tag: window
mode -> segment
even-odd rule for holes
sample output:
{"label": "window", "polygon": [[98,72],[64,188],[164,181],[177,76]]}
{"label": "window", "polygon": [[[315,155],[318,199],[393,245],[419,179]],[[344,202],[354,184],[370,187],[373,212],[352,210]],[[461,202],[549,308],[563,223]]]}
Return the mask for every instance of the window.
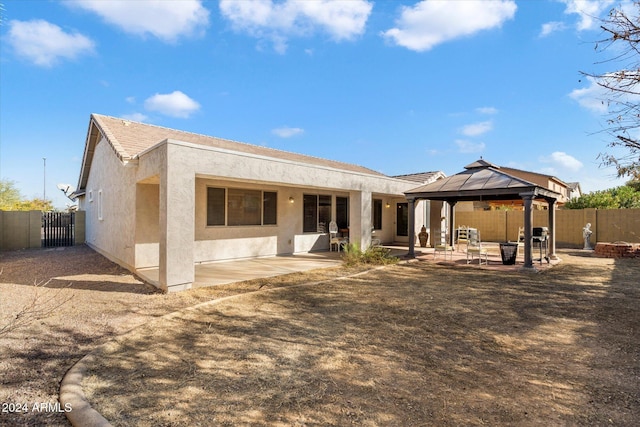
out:
{"label": "window", "polygon": [[277,225],[277,192],[263,192],[263,225]]}
{"label": "window", "polygon": [[207,226],[216,226],[271,225],[277,224],[277,192],[265,192],[258,190],[239,189],[233,188],[227,189],[221,188],[207,187]]}
{"label": "window", "polygon": [[311,195],[305,194],[303,197],[303,232],[319,232],[324,233],[328,231],[328,226],[331,219],[332,201],[331,196],[323,195]]}
{"label": "window", "polygon": [[373,228],[376,230],[381,230],[382,228],[382,200],[378,199],[373,199],[373,203],[372,218]]}
{"label": "window", "polygon": [[349,227],[349,206],[347,197],[336,197],[336,222],[339,229],[345,229]]}
{"label": "window", "polygon": [[101,189],[98,192],[98,199],[97,203],[98,203],[97,209],[98,215],[98,220],[102,221],[103,219],[103,193]]}
{"label": "window", "polygon": [[225,189],[208,187],[207,190],[207,226],[216,226],[225,225]]}
{"label": "window", "polygon": [[244,225],[261,225],[261,207],[262,203],[261,191],[255,190],[228,189],[228,194],[227,205],[228,209],[227,216],[227,225],[231,226]]}

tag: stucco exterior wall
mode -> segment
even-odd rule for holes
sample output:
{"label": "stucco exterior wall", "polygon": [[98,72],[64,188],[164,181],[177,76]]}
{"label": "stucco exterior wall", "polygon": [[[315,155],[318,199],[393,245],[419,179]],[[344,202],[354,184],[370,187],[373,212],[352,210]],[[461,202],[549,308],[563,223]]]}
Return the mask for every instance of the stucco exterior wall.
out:
{"label": "stucco exterior wall", "polygon": [[86,212],[86,243],[114,261],[133,270],[135,262],[134,242],[135,230],[135,197],[136,189],[135,168],[125,165],[114,155],[112,148],[104,140],[96,144],[91,170],[87,183],[86,192],[80,208]]}
{"label": "stucco exterior wall", "polygon": [[[336,196],[349,198],[350,241],[366,248],[371,243],[372,213],[372,198],[383,200],[382,219],[383,227],[375,237],[387,244],[395,240],[395,203],[405,201],[403,192],[415,187],[415,183],[379,175],[345,171],[325,166],[306,164],[175,141],[166,140],[143,152],[137,157],[125,163],[118,159],[110,145],[105,140],[96,144],[81,208],[86,211],[86,242],[111,259],[132,270],[159,266],[159,286],[168,291],[188,288],[193,280],[194,264],[230,259],[278,255],[329,249],[328,233],[303,233],[303,196],[307,194],[332,195],[333,215],[335,219]],[[277,224],[264,226],[206,226],[207,186],[273,191],[277,193]]]}

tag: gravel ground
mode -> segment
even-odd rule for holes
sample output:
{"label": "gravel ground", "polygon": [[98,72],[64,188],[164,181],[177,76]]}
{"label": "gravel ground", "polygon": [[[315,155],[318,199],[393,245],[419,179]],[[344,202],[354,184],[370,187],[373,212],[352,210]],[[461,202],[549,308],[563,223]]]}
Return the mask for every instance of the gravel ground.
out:
{"label": "gravel ground", "polygon": [[140,281],[129,272],[84,245],[74,247],[0,252],[0,405],[0,425],[17,426],[70,425],[62,412],[65,408],[57,408],[60,381],[71,366],[98,345],[163,315],[207,300],[266,288],[298,283],[303,278],[311,280],[341,275],[341,268],[322,269],[316,272],[298,273],[271,279],[267,281],[258,280],[170,294],[162,294],[154,287]]}
{"label": "gravel ground", "polygon": [[[225,425],[273,425],[305,424],[305,420],[371,425],[414,425],[635,425],[640,416],[640,266],[638,259],[618,260],[594,258],[579,251],[558,251],[565,263],[538,274],[492,272],[419,262],[377,270],[354,281],[335,282],[325,290],[270,293],[271,297],[249,296],[244,305],[228,305],[238,318],[252,317],[251,323],[211,322],[172,338],[178,330],[152,330],[158,340],[189,345],[197,340],[212,339],[229,350],[211,353],[230,366],[231,377],[220,376],[218,366],[177,365],[164,374],[158,365],[159,379],[174,381],[179,372],[177,385],[198,396],[205,391],[212,409],[175,418],[175,410],[159,409],[146,388],[152,405],[138,407],[125,414],[111,404],[112,381],[119,395],[136,391],[133,382],[128,388],[126,368],[142,374],[147,369],[108,363],[92,372],[92,400],[114,416],[130,415],[131,425],[180,425],[209,424],[214,416]],[[145,325],[165,314],[221,297],[336,278],[366,269],[339,267],[164,295],[85,246],[58,249],[0,252],[0,426],[68,426],[68,421],[57,404],[60,381],[71,366],[101,344],[128,333],[133,345],[144,340]],[[336,372],[332,376],[320,375],[312,353],[328,346],[337,356],[326,365]],[[288,379],[304,379],[299,386],[278,377],[283,363],[298,373]],[[270,316],[290,323],[296,328],[273,329],[264,327]],[[382,339],[381,331],[386,324],[407,340]],[[353,324],[352,302],[370,298],[368,304],[359,304],[358,321]],[[288,344],[265,353],[266,340],[275,339]],[[305,348],[309,328],[324,339]],[[235,394],[212,394],[212,384],[223,384]],[[139,348],[148,357],[176,348]],[[300,395],[305,389],[318,391],[311,383],[326,386],[321,395]],[[262,401],[259,414],[252,403],[258,385]],[[255,373],[232,382],[239,369]],[[171,386],[165,397],[172,403],[177,389]],[[382,350],[394,355],[388,362],[378,355]],[[394,380],[399,372],[406,372],[403,385]],[[129,355],[123,347],[110,356]],[[185,328],[199,319],[183,319]],[[383,367],[373,373],[373,359]],[[412,369],[423,374],[416,383]],[[206,367],[208,376],[193,375]],[[374,381],[362,384],[365,373]],[[386,379],[374,378],[382,371]],[[263,368],[272,359],[272,369]],[[288,350],[301,357],[294,360]],[[237,411],[245,403],[247,412]]]}

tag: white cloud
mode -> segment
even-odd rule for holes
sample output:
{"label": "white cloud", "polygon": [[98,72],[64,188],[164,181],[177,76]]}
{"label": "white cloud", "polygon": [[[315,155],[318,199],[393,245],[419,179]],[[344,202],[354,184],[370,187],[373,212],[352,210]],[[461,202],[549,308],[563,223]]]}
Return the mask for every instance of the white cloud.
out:
{"label": "white cloud", "polygon": [[157,94],[145,100],[144,107],[150,111],[155,111],[168,116],[183,118],[187,118],[195,111],[199,110],[200,106],[201,105],[180,91],[175,91],[169,94]]}
{"label": "white cloud", "polygon": [[493,123],[490,121],[483,121],[485,122],[480,122],[467,125],[462,128],[461,131],[462,134],[468,136],[478,136],[483,134],[493,129]]}
{"label": "white cloud", "polygon": [[301,128],[289,127],[284,127],[277,128],[272,130],[272,133],[280,137],[284,138],[288,138],[302,134],[305,131]]}
{"label": "white cloud", "polygon": [[50,67],[56,64],[61,59],[74,59],[83,54],[92,53],[95,45],[91,39],[79,33],[72,33],[66,32],[58,26],[43,20],[20,21],[12,20],[9,24],[8,41],[17,54],[39,66]]}
{"label": "white cloud", "polygon": [[602,12],[609,10],[609,7],[615,2],[612,0],[559,0],[566,5],[565,14],[577,14],[580,20],[577,25],[577,30],[586,30],[594,28]]}
{"label": "white cloud", "polygon": [[108,23],[114,25],[127,33],[142,36],[150,35],[158,38],[166,42],[174,42],[184,36],[198,36],[203,34],[209,23],[209,12],[202,4],[200,0],[157,0],[135,1],[73,0],[66,4],[69,4],[94,13],[101,17]]}
{"label": "white cloud", "polygon": [[478,107],[480,108],[476,108],[476,112],[483,114],[491,115],[496,114],[498,113],[498,109],[497,109],[494,107]]}
{"label": "white cloud", "polygon": [[459,153],[474,153],[481,152],[485,149],[486,145],[482,142],[474,142],[466,140],[456,140],[454,141],[458,148]]}
{"label": "white cloud", "polygon": [[554,21],[543,24],[539,35],[540,38],[546,37],[555,32],[558,32],[563,30],[567,27],[566,26],[563,22]]}
{"label": "white cloud", "polygon": [[589,82],[589,86],[584,88],[574,89],[569,95],[569,97],[575,100],[581,106],[595,113],[604,114],[608,112],[608,106],[606,100],[608,95],[607,90],[597,84],[596,80],[591,77],[587,77],[587,81]]}
{"label": "white cloud", "polygon": [[514,17],[517,7],[514,0],[459,1],[442,1],[424,0],[411,7],[403,6],[401,15],[396,21],[396,27],[381,33],[384,37],[396,44],[417,51],[426,51],[441,43],[464,36],[468,36],[483,30],[498,28],[506,21]]}
{"label": "white cloud", "polygon": [[[581,162],[572,156],[564,152],[556,151],[551,154],[551,155],[539,158],[541,162],[550,164],[551,166],[542,169],[550,172],[555,172],[556,168],[558,168],[561,170],[568,170],[574,172],[579,170],[584,166]],[[555,173],[548,173],[551,175],[555,175]]]}
{"label": "white cloud", "polygon": [[288,38],[293,36],[308,35],[320,31],[327,32],[335,41],[351,40],[363,33],[369,16],[374,5],[367,0],[337,1],[324,0],[308,1],[287,0],[283,2],[276,3],[271,0],[249,0],[245,1],[227,0],[221,0],[219,5],[222,16],[229,20],[236,31],[245,32],[254,37],[261,39],[266,39],[273,43],[276,51],[282,53],[286,51]]}

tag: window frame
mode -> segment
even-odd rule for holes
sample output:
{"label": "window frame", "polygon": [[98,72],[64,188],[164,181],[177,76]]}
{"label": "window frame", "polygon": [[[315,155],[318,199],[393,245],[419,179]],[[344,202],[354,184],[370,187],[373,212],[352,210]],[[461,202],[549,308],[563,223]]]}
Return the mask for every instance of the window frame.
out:
{"label": "window frame", "polygon": [[383,213],[382,207],[383,203],[382,199],[372,199],[372,226],[374,230],[382,230],[382,211]]}
{"label": "window frame", "polygon": [[[325,194],[316,194],[304,193],[302,207],[303,215],[302,221],[303,233],[327,234],[329,230],[329,224],[333,218],[333,196]],[[314,199],[312,207],[313,212],[311,212],[310,219],[307,218],[310,198]],[[324,227],[320,227],[321,219],[324,219]],[[312,224],[312,228],[308,226]]]}
{"label": "window frame", "polygon": [[[205,204],[206,208],[205,219],[205,227],[251,227],[278,226],[278,191],[269,191],[261,189],[256,189],[237,187],[226,187],[211,185],[207,185],[206,189]],[[229,224],[229,205],[230,199],[229,195],[230,191],[235,192],[234,197],[242,196],[245,191],[245,198],[251,193],[259,193],[260,223],[246,224]],[[222,190],[224,200],[220,203],[222,210],[221,214],[223,221],[220,223],[211,224],[209,220],[215,216],[210,214],[210,208],[220,206],[212,206],[209,200],[210,194],[209,189]],[[265,211],[267,207],[273,211],[268,214],[269,222],[265,224]],[[268,199],[264,196],[271,195]],[[218,217],[220,216],[220,212],[218,212]]]}

